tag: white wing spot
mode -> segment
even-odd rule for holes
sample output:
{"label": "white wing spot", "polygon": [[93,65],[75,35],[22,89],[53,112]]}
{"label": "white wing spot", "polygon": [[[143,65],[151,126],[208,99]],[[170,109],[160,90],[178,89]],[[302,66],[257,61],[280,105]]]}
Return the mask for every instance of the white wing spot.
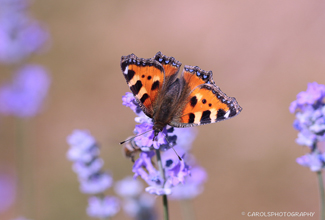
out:
{"label": "white wing spot", "polygon": [[224,116],[226,118],[228,118],[230,114],[230,109],[229,112],[228,110]]}
{"label": "white wing spot", "polygon": [[124,71],[124,74],[127,75],[128,73],[128,67],[127,65]]}
{"label": "white wing spot", "polygon": [[195,114],[194,123],[200,125],[200,121],[202,114],[201,112],[196,112],[195,111],[194,116]]}

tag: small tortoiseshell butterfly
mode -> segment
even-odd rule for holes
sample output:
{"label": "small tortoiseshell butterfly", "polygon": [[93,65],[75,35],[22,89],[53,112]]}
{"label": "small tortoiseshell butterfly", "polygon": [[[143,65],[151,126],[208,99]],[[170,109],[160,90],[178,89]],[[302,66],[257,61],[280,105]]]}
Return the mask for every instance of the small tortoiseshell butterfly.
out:
{"label": "small tortoiseshell butterfly", "polygon": [[161,132],[166,125],[177,127],[188,127],[214,123],[231,118],[239,114],[242,109],[238,104],[235,98],[229,97],[224,93],[220,89],[215,83],[212,78],[212,71],[207,72],[201,69],[197,66],[189,66],[185,65],[183,72],[180,78],[177,77],[179,69],[182,64],[173,57],[168,57],[159,52],[154,57],[149,59],[139,58],[133,54],[121,57],[121,68],[127,83],[144,113],[153,120],[153,128],[155,137]]}

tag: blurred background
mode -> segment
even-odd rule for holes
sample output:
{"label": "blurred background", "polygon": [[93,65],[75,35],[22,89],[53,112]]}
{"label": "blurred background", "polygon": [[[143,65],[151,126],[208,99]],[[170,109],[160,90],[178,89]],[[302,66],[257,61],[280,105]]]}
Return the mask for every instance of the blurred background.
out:
{"label": "blurred background", "polygon": [[[132,174],[132,162],[124,158],[119,142],[131,135],[135,125],[133,112],[122,104],[121,98],[129,89],[120,69],[120,56],[135,53],[138,57],[151,58],[159,51],[168,56],[173,56],[184,65],[196,65],[205,70],[213,70],[215,83],[228,95],[236,98],[243,109],[239,116],[225,122],[197,127],[198,132],[192,151],[200,165],[206,169],[208,176],[204,192],[192,201],[197,219],[249,219],[241,212],[316,212],[314,219],[319,217],[319,200],[316,174],[296,163],[295,159],[309,151],[295,143],[297,133],[292,126],[295,117],[289,111],[289,106],[299,92],[307,89],[307,82],[325,83],[325,2],[321,0],[308,1],[298,0],[276,1],[239,0],[231,1],[184,1],[140,1],[97,0],[93,1],[33,0],[29,9],[33,17],[45,25],[50,36],[45,52],[31,57],[28,61],[43,65],[51,75],[51,86],[41,112],[37,116],[22,120],[24,149],[24,178],[32,182],[31,188],[25,187],[30,195],[25,213],[17,213],[16,202],[0,214],[0,219],[12,219],[22,215],[33,220],[89,219],[86,213],[87,196],[80,192],[76,174],[71,169],[72,163],[66,159],[66,153],[69,148],[65,138],[75,129],[88,129],[101,145],[101,155],[105,162],[105,169],[110,170],[115,181]],[[0,116],[0,172],[15,176],[19,162],[17,147],[18,120],[12,116]],[[178,201],[170,201],[170,219],[181,219],[181,210]],[[1,65],[1,83],[11,78],[11,69]],[[157,208],[162,217],[161,199],[157,198]],[[122,211],[114,219],[129,219]],[[107,194],[115,194],[111,188]]]}

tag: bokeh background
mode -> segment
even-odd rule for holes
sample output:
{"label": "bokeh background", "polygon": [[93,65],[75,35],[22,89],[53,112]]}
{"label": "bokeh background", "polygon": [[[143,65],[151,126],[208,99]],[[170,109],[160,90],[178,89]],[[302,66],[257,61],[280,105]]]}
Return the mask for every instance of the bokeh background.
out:
{"label": "bokeh background", "polygon": [[[33,182],[32,201],[27,201],[32,209],[20,214],[35,220],[90,219],[86,214],[87,196],[80,193],[76,174],[71,171],[71,163],[66,158],[67,147],[66,138],[75,129],[88,129],[101,145],[101,155],[105,161],[105,168],[111,171],[116,181],[131,174],[132,163],[124,158],[118,143],[131,135],[135,124],[133,111],[122,105],[121,97],[129,90],[120,69],[120,56],[132,53],[144,58],[152,57],[159,51],[168,56],[172,56],[186,65],[196,65],[205,70],[213,70],[215,83],[228,95],[236,98],[243,109],[240,115],[228,121],[197,127],[198,135],[192,151],[200,165],[207,170],[209,178],[201,195],[192,201],[197,219],[249,219],[241,212],[316,212],[314,219],[319,217],[319,200],[316,174],[297,164],[294,160],[308,151],[295,143],[297,132],[291,127],[295,116],[289,113],[289,105],[296,97],[297,93],[306,89],[309,82],[325,83],[325,2],[321,0],[307,1],[303,0],[269,1],[248,0],[220,1],[203,0],[199,1],[142,1],[96,0],[92,1],[68,0],[34,0],[30,9],[33,16],[48,26],[51,37],[48,52],[30,59],[43,65],[50,71],[52,79],[51,89],[43,110],[38,116],[24,121],[26,148],[24,152],[29,156],[26,166],[26,174]],[[15,117],[1,117],[0,132],[0,163],[4,171],[14,174],[17,162],[16,141],[17,125]],[[170,205],[170,219],[181,219],[181,210],[178,202],[172,201]],[[11,219],[17,216],[16,209],[13,205],[0,219]],[[114,219],[129,219],[121,211]],[[9,71],[4,71],[0,80],[9,79]],[[161,214],[161,200],[157,197],[157,208]],[[115,194],[112,189],[108,194]]]}

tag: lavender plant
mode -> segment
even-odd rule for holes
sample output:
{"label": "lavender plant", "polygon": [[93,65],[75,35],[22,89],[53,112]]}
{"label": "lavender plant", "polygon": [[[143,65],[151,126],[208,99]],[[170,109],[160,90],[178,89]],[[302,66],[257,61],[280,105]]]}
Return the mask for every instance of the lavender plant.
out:
{"label": "lavender plant", "polygon": [[14,203],[16,191],[15,186],[15,181],[12,175],[9,175],[9,174],[5,172],[1,172],[0,175],[0,214],[6,210]]}
{"label": "lavender plant", "polygon": [[44,26],[39,22],[33,19],[28,13],[28,8],[30,1],[26,0],[0,0],[0,63],[7,64],[15,64],[13,65],[24,63],[29,57],[42,51],[46,42],[48,41],[49,35]]}
{"label": "lavender plant", "polygon": [[42,104],[47,95],[49,89],[50,83],[50,78],[46,71],[42,66],[36,65],[25,65],[15,73],[14,78],[11,82],[4,83],[0,89],[0,113],[4,115],[12,115],[21,118],[27,118],[32,117],[38,114],[42,109]]}
{"label": "lavender plant", "polygon": [[302,92],[298,93],[296,100],[291,103],[290,108],[290,112],[295,114],[296,118],[293,125],[295,129],[299,131],[296,141],[299,145],[307,146],[309,149],[309,153],[296,159],[297,163],[305,167],[308,167],[311,171],[316,172],[318,177],[319,183],[319,187],[321,202],[321,219],[324,220],[325,218],[325,198],[323,182],[322,175],[322,170],[325,166],[325,153],[319,144],[325,140],[325,104],[324,100],[325,94],[325,85],[319,84],[315,82],[308,84],[307,90]]}
{"label": "lavender plant", "polygon": [[0,64],[6,65],[13,68],[14,76],[12,82],[3,83],[0,89],[0,113],[7,115],[12,115],[18,117],[25,118],[34,116],[40,111],[43,101],[47,95],[50,83],[50,78],[45,68],[39,65],[32,64],[28,64],[27,59],[33,55],[39,53],[45,45],[49,38],[49,35],[44,26],[30,16],[28,12],[29,0],[0,0]]}
{"label": "lavender plant", "polygon": [[115,197],[111,196],[107,196],[104,194],[107,189],[111,187],[113,183],[113,179],[109,173],[102,171],[102,169],[104,162],[99,156],[99,147],[95,140],[88,131],[79,130],[75,130],[67,139],[68,144],[71,146],[67,153],[67,157],[70,161],[74,162],[73,167],[74,172],[77,173],[80,184],[80,192],[91,195],[89,198],[88,203],[87,213],[90,217],[102,219],[109,219],[118,213],[119,209],[119,200]]}
{"label": "lavender plant", "polygon": [[129,176],[115,183],[115,191],[119,196],[123,198],[123,209],[126,214],[133,219],[138,220],[157,220],[158,218],[156,211],[154,207],[155,201],[155,197],[147,193],[143,192],[143,185],[141,181],[130,176]]}
{"label": "lavender plant", "polygon": [[[137,115],[135,121],[141,124],[135,125],[134,134],[136,135],[130,142],[134,149],[140,149],[140,154],[133,166],[134,177],[140,177],[149,185],[144,189],[151,194],[162,196],[163,200],[165,219],[169,219],[167,195],[171,195],[175,192],[173,199],[186,199],[193,198],[201,192],[200,187],[206,178],[206,174],[203,168],[195,169],[195,173],[191,173],[189,164],[192,164],[195,168],[194,157],[188,152],[195,136],[195,131],[191,128],[185,128],[179,129],[168,126],[163,129],[154,141],[153,121],[145,115],[141,110],[132,94],[131,93],[127,93],[122,99],[124,105],[131,108]],[[182,196],[182,190],[190,190],[186,193],[188,196]],[[185,183],[185,179],[192,183],[192,188],[189,184]],[[152,159],[156,156],[156,160]],[[179,154],[180,158],[176,155]]]}
{"label": "lavender plant", "polygon": [[[17,200],[19,215],[31,214],[33,210],[33,197],[32,168],[28,166],[32,155],[32,149],[25,150],[26,148],[24,141],[25,126],[22,119],[30,118],[38,114],[42,109],[42,105],[47,95],[51,80],[45,68],[39,65],[27,63],[30,57],[43,51],[49,39],[49,35],[44,25],[32,18],[29,13],[30,0],[0,0],[0,65],[6,65],[8,70],[13,73],[12,79],[5,82],[0,83],[0,113],[5,116],[10,115],[17,118],[17,142],[16,150],[17,154],[17,171],[18,175],[17,182],[17,189],[20,196]],[[27,193],[23,191],[23,185],[30,189]],[[25,210],[27,205],[29,210]],[[22,164],[24,160],[26,163]],[[29,175],[26,175],[27,171]]]}

